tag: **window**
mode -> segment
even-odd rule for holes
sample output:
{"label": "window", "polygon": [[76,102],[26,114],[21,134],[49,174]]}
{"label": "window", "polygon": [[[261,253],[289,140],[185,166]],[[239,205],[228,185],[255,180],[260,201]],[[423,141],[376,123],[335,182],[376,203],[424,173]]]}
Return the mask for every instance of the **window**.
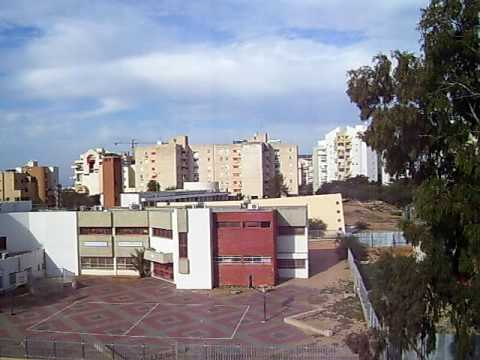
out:
{"label": "window", "polygon": [[230,264],[271,264],[271,257],[253,256],[218,256],[214,259],[217,263]]}
{"label": "window", "polygon": [[142,241],[120,241],[115,244],[120,247],[143,247],[144,245]]}
{"label": "window", "polygon": [[289,269],[305,269],[305,259],[279,259],[277,260],[278,268]]}
{"label": "window", "polygon": [[16,273],[10,273],[9,276],[9,285],[12,286],[16,284]]}
{"label": "window", "polygon": [[115,232],[116,235],[148,235],[149,231],[147,227],[116,227]]}
{"label": "window", "polygon": [[188,256],[188,237],[186,232],[180,232],[179,235],[179,257],[183,258],[187,258]]}
{"label": "window", "polygon": [[270,228],[270,222],[268,221],[248,221],[244,223],[244,227],[249,228]]}
{"label": "window", "polygon": [[84,241],[86,242],[82,242],[82,246],[87,247],[108,247],[108,242],[104,241]]}
{"label": "window", "polygon": [[81,268],[84,269],[96,269],[109,270],[113,270],[113,258],[109,257],[81,257]]}
{"label": "window", "polygon": [[136,270],[134,265],[133,264],[133,258],[131,257],[117,257],[116,260],[117,266],[117,270]]}
{"label": "window", "polygon": [[6,248],[7,237],[5,236],[0,236],[0,250],[6,250],[7,246]]}
{"label": "window", "polygon": [[226,221],[222,222],[217,222],[217,227],[220,228],[240,228],[241,226],[241,222],[233,221]]}
{"label": "window", "polygon": [[165,229],[161,228],[153,228],[153,236],[155,236],[167,238],[172,239],[173,237],[172,230]]}
{"label": "window", "polygon": [[108,227],[80,227],[80,235],[111,235],[112,233],[112,228]]}
{"label": "window", "polygon": [[281,226],[279,228],[279,234],[282,235],[304,235],[305,233],[305,228],[303,227],[282,226]]}

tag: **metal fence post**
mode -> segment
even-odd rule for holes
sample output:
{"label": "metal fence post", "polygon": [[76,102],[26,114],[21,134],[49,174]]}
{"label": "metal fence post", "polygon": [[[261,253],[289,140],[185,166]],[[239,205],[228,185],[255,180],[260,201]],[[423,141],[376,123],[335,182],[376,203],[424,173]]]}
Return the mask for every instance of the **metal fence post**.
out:
{"label": "metal fence post", "polygon": [[28,339],[26,336],[24,340],[25,344],[25,358],[27,358],[28,360],[29,356],[28,340]]}
{"label": "metal fence post", "polygon": [[114,360],[115,359],[115,355],[114,344],[112,344],[111,347],[112,356],[112,360]]}
{"label": "metal fence post", "polygon": [[81,353],[82,359],[85,359],[85,344],[83,340],[81,342]]}
{"label": "metal fence post", "polygon": [[142,344],[142,359],[145,360],[146,358],[146,345],[144,344]]}
{"label": "metal fence post", "polygon": [[57,344],[55,339],[53,342],[53,352],[54,358],[57,358],[57,348],[56,350],[57,346],[56,346]]}

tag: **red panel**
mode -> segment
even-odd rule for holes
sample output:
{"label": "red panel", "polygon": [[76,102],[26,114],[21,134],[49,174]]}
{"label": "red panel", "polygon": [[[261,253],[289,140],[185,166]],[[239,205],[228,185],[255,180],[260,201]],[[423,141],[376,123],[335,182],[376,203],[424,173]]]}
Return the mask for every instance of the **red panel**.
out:
{"label": "red panel", "polygon": [[273,266],[269,264],[269,265],[246,265],[216,264],[217,272],[217,285],[220,286],[230,285],[243,286],[249,286],[249,277],[252,276],[252,286],[260,286],[264,285],[273,286],[276,282],[276,272]]}
{"label": "red panel", "polygon": [[[216,286],[229,285],[249,286],[249,276],[252,275],[254,285],[275,285],[277,280],[276,251],[277,224],[276,211],[254,211],[232,212],[222,212],[214,213],[214,257],[219,256],[258,256],[271,257],[271,264],[222,264],[214,263],[215,275]],[[249,221],[255,222],[270,221],[270,228],[265,228],[261,227],[253,228],[244,227],[244,223]],[[240,222],[243,226],[236,228],[222,227],[220,228],[215,225],[219,222]]]}
{"label": "red panel", "polygon": [[158,263],[153,263],[153,270],[154,276],[159,277],[170,280],[173,280],[173,263],[162,264]]}

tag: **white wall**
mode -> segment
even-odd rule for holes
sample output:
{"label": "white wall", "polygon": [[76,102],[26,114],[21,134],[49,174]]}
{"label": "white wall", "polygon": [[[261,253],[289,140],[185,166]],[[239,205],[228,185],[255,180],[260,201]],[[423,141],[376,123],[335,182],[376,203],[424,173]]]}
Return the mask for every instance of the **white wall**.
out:
{"label": "white wall", "polygon": [[308,249],[308,229],[305,230],[305,235],[279,235],[277,238],[277,259],[305,259],[305,269],[278,269],[280,278],[309,278],[308,260],[309,256]]}
{"label": "white wall", "polygon": [[[182,274],[178,273],[178,237],[176,243],[176,248],[174,252],[174,280],[178,289],[211,289],[213,285],[212,252],[211,229],[211,214],[210,209],[188,209],[188,244],[189,274]],[[174,216],[174,227],[176,227],[176,210]],[[177,233],[177,229],[174,229],[174,233]]]}
{"label": "white wall", "polygon": [[0,289],[7,289],[10,287],[9,276],[12,273],[21,272],[31,268],[31,275],[35,278],[43,276],[43,270],[44,254],[43,249],[38,249],[28,253],[15,256],[9,257],[0,261]]}
{"label": "white wall", "polygon": [[121,193],[120,196],[120,206],[123,207],[128,208],[132,205],[139,205],[140,203],[140,195],[137,193]]}
{"label": "white wall", "polygon": [[78,257],[77,224],[77,217],[76,212],[66,211],[47,211],[43,212],[25,212],[0,214],[0,235],[7,235],[7,251],[12,252],[33,250],[42,247],[46,250],[46,267],[48,275],[58,275],[63,267],[64,268],[78,275],[79,270]]}

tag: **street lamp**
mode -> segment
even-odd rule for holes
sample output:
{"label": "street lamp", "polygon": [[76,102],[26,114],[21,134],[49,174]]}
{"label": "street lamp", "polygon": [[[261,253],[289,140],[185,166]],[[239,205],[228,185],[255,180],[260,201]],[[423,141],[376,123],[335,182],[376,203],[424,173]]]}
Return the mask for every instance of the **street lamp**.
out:
{"label": "street lamp", "polygon": [[266,295],[268,291],[268,288],[265,286],[259,286],[258,288],[254,286],[253,285],[253,276],[251,275],[249,275],[249,287],[253,289],[258,292],[262,293],[263,297],[263,320],[260,322],[264,323],[267,322],[267,318],[266,299]]}

